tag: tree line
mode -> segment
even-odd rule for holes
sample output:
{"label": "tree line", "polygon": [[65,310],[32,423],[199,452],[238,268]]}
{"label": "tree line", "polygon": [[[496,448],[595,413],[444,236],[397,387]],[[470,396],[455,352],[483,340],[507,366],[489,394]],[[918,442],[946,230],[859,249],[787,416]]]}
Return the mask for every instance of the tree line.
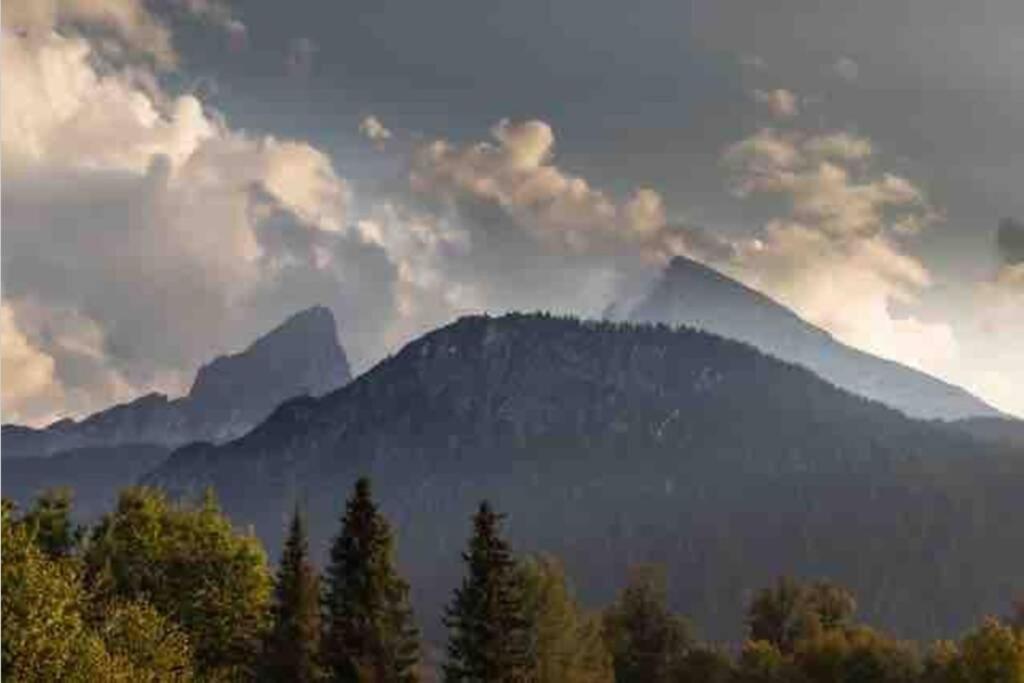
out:
{"label": "tree line", "polygon": [[89,529],[74,524],[67,491],[46,492],[24,513],[4,502],[2,548],[2,673],[4,681],[255,681],[309,683],[415,683],[436,680],[460,683],[1024,683],[1024,606],[1004,618],[989,618],[958,640],[938,642],[926,647],[895,639],[856,621],[856,598],[839,585],[782,578],[753,595],[746,612],[747,639],[742,645],[720,646],[699,642],[689,621],[669,608],[664,573],[654,566],[637,567],[613,604],[598,612],[582,608],[559,561],[551,556],[516,556],[502,534],[502,516],[484,501],[475,513],[463,558],[465,571],[443,614],[449,640],[440,662],[429,662],[409,603],[409,587],[397,569],[394,531],[373,500],[369,481],[361,478],[350,495],[322,575],[311,559],[304,516],[296,506],[275,572],[255,535],[235,530],[210,492],[198,505],[176,504],[154,489],[134,488],[122,491],[114,510]]}

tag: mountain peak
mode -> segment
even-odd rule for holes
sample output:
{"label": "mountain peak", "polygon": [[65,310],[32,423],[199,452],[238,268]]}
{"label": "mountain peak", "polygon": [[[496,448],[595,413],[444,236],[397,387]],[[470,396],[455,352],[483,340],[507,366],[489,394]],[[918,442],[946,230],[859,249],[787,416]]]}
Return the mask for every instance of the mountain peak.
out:
{"label": "mountain peak", "polygon": [[80,421],[64,420],[39,431],[6,424],[3,429],[4,453],[20,455],[44,455],[75,448],[137,443],[149,443],[172,446],[196,440],[221,441],[241,435],[261,421],[280,403],[300,395],[319,396],[345,385],[351,378],[348,360],[338,340],[335,318],[326,306],[314,306],[294,314],[240,352],[218,357],[201,367],[187,396],[173,400],[162,394],[148,394],[96,413]]}
{"label": "mountain peak", "polygon": [[306,342],[332,344],[340,347],[337,339],[336,322],[332,312],[328,307],[321,305],[316,305],[295,313],[290,316],[277,326],[253,342],[243,353],[249,353],[264,347],[289,346],[292,342]]}
{"label": "mountain peak", "polygon": [[294,314],[239,353],[218,357],[200,368],[188,396],[198,411],[221,411],[228,405],[235,412],[249,414],[248,404],[275,405],[290,397],[306,394],[318,396],[347,383],[351,377],[347,358],[338,340],[335,319],[327,307],[315,306]]}
{"label": "mountain peak", "polygon": [[842,344],[825,331],[804,320],[786,306],[714,269],[679,255],[672,259],[646,296],[636,304],[624,308],[624,319],[641,322],[659,322],[693,327],[751,344],[776,357],[808,368],[836,385],[860,395],[879,401],[915,417],[949,419],[977,416],[998,416],[997,411],[962,389],[894,362],[875,357]]}

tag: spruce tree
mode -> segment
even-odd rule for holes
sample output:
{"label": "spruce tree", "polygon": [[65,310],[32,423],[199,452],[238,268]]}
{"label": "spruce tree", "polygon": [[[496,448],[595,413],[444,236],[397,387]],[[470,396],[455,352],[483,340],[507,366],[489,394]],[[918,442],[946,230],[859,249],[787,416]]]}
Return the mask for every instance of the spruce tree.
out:
{"label": "spruce tree", "polygon": [[444,623],[449,628],[448,659],[444,668],[445,681],[449,683],[516,683],[529,680],[533,673],[529,653],[530,626],[525,616],[524,594],[522,576],[508,545],[499,535],[500,518],[485,500],[473,520],[474,530],[467,553],[462,554],[469,573],[455,592],[453,601],[446,611]]}
{"label": "spruce tree", "polygon": [[272,609],[273,621],[271,630],[267,640],[265,656],[265,680],[286,683],[311,683],[320,679],[319,658],[320,625],[319,602],[319,580],[309,556],[307,532],[304,518],[297,505],[290,524],[276,579]]}
{"label": "spruce tree", "polygon": [[369,481],[364,478],[357,481],[352,498],[348,501],[340,533],[332,545],[329,565],[325,578],[323,652],[330,680],[340,682],[408,683],[418,680],[417,670],[419,653],[418,636],[408,598],[408,585],[399,575],[395,566],[395,544],[392,529],[372,500]]}

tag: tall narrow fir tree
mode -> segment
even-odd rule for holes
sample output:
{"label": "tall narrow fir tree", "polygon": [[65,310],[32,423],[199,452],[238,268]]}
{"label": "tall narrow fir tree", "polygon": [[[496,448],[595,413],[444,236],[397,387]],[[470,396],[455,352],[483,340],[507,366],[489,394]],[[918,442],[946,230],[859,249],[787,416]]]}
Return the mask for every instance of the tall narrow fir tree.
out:
{"label": "tall narrow fir tree", "polygon": [[473,519],[473,533],[468,550],[462,555],[469,572],[455,593],[453,601],[446,611],[445,624],[449,629],[448,659],[443,669],[446,683],[519,683],[529,680],[532,672],[529,651],[529,625],[525,615],[523,582],[508,544],[500,535],[499,525],[501,518],[485,500]]}
{"label": "tall narrow fir tree", "polygon": [[312,683],[321,680],[319,662],[320,627],[319,580],[309,556],[307,532],[304,517],[296,505],[290,525],[275,584],[272,627],[266,643],[264,680],[285,683]]}
{"label": "tall narrow fir tree", "polygon": [[325,575],[326,589],[324,600],[324,658],[330,681],[345,683],[372,681],[376,683],[411,683],[418,680],[419,643],[408,596],[409,586],[399,575],[395,565],[395,544],[392,529],[372,500],[369,481],[364,478],[357,482],[342,520],[342,528],[331,549],[330,564]]}

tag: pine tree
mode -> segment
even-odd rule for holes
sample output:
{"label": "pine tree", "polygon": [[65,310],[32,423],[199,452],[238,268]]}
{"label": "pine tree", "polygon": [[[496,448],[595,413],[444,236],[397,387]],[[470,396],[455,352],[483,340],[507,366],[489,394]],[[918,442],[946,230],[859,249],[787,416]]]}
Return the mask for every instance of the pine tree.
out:
{"label": "pine tree", "polygon": [[485,500],[473,519],[474,531],[467,553],[462,554],[469,573],[455,593],[453,601],[446,611],[445,624],[449,628],[448,660],[443,669],[447,683],[517,683],[528,680],[533,673],[529,653],[529,625],[525,616],[524,595],[521,575],[508,545],[499,535],[500,518]]}
{"label": "pine tree", "polygon": [[265,657],[265,680],[286,683],[311,683],[320,679],[319,660],[320,622],[319,607],[319,579],[309,557],[307,533],[304,518],[297,505],[293,514],[275,582],[272,629],[267,639]]}
{"label": "pine tree", "polygon": [[418,680],[417,668],[419,655],[418,633],[414,625],[408,597],[408,585],[399,575],[395,566],[395,544],[391,527],[372,501],[369,481],[364,478],[357,482],[342,521],[342,528],[331,549],[330,564],[325,576],[326,588],[324,607],[325,626],[323,644],[324,658],[330,680],[340,682],[408,683]]}

